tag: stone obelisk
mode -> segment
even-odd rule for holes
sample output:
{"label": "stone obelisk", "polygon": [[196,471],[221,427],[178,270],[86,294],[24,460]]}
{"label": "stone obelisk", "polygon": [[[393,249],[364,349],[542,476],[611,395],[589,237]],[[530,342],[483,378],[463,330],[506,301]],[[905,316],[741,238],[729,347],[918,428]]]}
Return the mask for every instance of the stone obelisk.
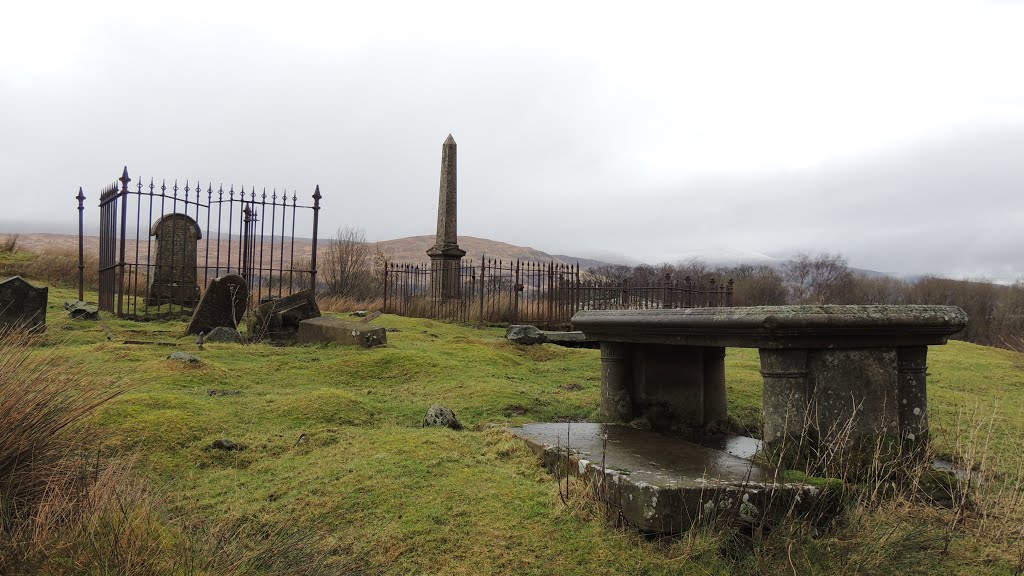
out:
{"label": "stone obelisk", "polygon": [[450,134],[442,145],[442,154],[436,239],[434,246],[426,251],[431,259],[431,281],[433,296],[437,298],[458,298],[460,294],[460,280],[461,260],[467,252],[459,248],[457,234],[457,181],[456,142]]}

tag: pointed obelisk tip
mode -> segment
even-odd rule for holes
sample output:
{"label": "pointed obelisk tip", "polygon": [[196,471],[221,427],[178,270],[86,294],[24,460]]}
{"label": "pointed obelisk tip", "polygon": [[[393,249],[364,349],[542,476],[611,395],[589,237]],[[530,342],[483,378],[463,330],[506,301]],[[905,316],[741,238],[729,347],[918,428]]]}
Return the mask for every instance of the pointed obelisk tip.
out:
{"label": "pointed obelisk tip", "polygon": [[450,134],[449,134],[446,139],[444,143],[446,145],[450,145],[448,144],[454,145],[455,141],[452,135]]}

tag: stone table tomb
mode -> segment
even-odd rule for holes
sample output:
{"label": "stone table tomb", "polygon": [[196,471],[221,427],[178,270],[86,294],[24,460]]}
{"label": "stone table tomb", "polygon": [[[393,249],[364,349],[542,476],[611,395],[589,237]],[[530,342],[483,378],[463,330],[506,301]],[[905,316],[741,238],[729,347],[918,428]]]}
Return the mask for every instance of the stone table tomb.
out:
{"label": "stone table tomb", "polygon": [[792,439],[803,439],[802,447],[888,437],[923,444],[928,430],[926,376],[927,346],[943,344],[967,324],[965,312],[954,306],[821,305],[616,311],[580,311],[571,322],[588,337],[600,341],[603,389],[603,411],[614,421],[628,421],[645,415],[655,428],[684,432],[712,430],[727,417],[725,359],[725,347],[758,347],[763,381],[763,439],[769,448]]}

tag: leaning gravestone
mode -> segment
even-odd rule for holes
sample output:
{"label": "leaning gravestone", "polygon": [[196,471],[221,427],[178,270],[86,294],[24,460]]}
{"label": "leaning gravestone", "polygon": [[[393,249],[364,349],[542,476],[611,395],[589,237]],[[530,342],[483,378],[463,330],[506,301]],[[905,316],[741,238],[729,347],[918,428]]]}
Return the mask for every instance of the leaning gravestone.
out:
{"label": "leaning gravestone", "polygon": [[199,299],[199,289],[197,283],[197,241],[203,237],[195,220],[185,214],[173,213],[162,217],[152,225],[151,235],[157,238],[156,259],[149,291],[149,305],[177,304],[185,306],[193,306]]}
{"label": "leaning gravestone", "polygon": [[195,335],[201,332],[209,334],[217,327],[236,328],[243,316],[247,307],[249,293],[245,280],[239,275],[227,275],[211,280],[198,305],[195,309],[185,333]]}
{"label": "leaning gravestone", "polygon": [[0,330],[16,329],[45,330],[48,287],[35,288],[19,276],[14,276],[0,283]]}
{"label": "leaning gravestone", "polygon": [[299,328],[300,322],[307,319],[320,317],[320,311],[316,302],[314,291],[309,289],[281,298],[271,300],[260,305],[252,315],[248,323],[248,332],[250,340],[258,340],[264,338],[275,340],[294,340]]}

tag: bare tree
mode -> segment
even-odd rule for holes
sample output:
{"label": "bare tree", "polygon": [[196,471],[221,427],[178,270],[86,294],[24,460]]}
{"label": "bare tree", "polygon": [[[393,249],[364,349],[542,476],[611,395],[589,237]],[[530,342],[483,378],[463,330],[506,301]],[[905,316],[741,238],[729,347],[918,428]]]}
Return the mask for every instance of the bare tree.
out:
{"label": "bare tree", "polygon": [[615,264],[608,264],[590,268],[589,273],[599,280],[610,282],[619,283],[629,278],[632,273],[633,268],[631,266]]}
{"label": "bare tree", "polygon": [[328,243],[321,273],[326,286],[325,294],[356,298],[372,297],[375,290],[374,282],[375,274],[374,269],[375,251],[374,246],[366,242],[365,233],[362,229],[351,227],[338,228],[335,239]]}
{"label": "bare tree", "polygon": [[853,276],[844,257],[839,254],[822,254],[811,256],[802,252],[783,263],[783,277],[787,282],[791,295],[791,300],[797,303],[810,304],[842,303],[849,298],[853,283]]}
{"label": "bare tree", "polygon": [[728,276],[734,278],[733,304],[740,306],[756,306],[785,304],[788,296],[785,284],[779,273],[770,266],[763,265],[759,266],[745,265],[730,269],[724,269],[720,271],[723,277]]}

